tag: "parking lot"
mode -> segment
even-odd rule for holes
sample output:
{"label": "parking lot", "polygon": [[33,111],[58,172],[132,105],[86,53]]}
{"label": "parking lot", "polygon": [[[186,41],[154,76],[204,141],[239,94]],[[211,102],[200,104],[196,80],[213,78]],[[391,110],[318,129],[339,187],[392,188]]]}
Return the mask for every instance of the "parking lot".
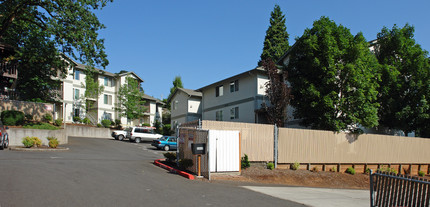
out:
{"label": "parking lot", "polygon": [[156,150],[148,143],[139,143],[123,142],[110,139],[98,139],[69,137],[68,151],[56,152],[44,152],[12,151],[8,150],[0,151],[0,207],[11,206],[245,206],[304,206],[292,202],[276,198],[229,184],[213,183],[205,181],[193,181],[171,173],[152,164],[155,159],[163,158],[164,151]]}

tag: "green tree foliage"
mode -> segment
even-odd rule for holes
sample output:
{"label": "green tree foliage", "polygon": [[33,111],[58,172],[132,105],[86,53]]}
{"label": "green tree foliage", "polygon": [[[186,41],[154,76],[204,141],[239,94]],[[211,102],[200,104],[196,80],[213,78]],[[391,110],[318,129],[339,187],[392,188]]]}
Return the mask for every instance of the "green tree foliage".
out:
{"label": "green tree foliage", "polygon": [[136,119],[142,117],[144,112],[148,109],[144,106],[145,102],[143,99],[144,93],[140,88],[140,85],[137,80],[133,78],[128,76],[124,85],[120,87],[117,94],[118,102],[116,105],[115,110],[119,112],[123,116],[130,120]]}
{"label": "green tree foliage", "polygon": [[289,48],[289,44],[288,39],[289,39],[289,35],[286,30],[285,20],[285,16],[280,9],[279,5],[275,5],[274,10],[271,12],[270,25],[266,32],[264,43],[263,51],[260,58],[258,65],[261,65],[263,60],[269,58],[275,62],[280,59],[282,55],[284,55]]}
{"label": "green tree foliage", "polygon": [[312,29],[306,29],[302,37],[298,39],[290,54],[289,63],[286,68],[289,73],[289,80],[291,84],[293,99],[290,104],[296,108],[294,116],[302,120],[303,125],[318,129],[337,131],[344,130],[358,130],[357,126],[373,127],[378,124],[378,103],[376,103],[379,74],[379,67],[375,57],[368,48],[368,43],[360,32],[354,37],[347,28],[337,24],[326,17],[322,17],[314,22]]}
{"label": "green tree foliage", "polygon": [[14,48],[16,53],[9,57],[0,57],[4,59],[14,60],[19,62],[19,72],[19,77],[18,90],[22,99],[27,100],[42,99],[42,101],[55,101],[56,96],[53,92],[59,87],[59,81],[51,78],[58,75],[58,71],[51,69],[54,68],[65,74],[66,64],[61,54],[66,54],[86,64],[93,65],[100,65],[105,67],[108,63],[104,49],[104,40],[98,37],[98,31],[104,27],[92,11],[103,8],[111,0],[90,0],[86,1],[80,0],[75,1],[43,0],[38,1],[32,0],[27,1],[21,0],[9,0],[0,2],[0,42],[10,45]]}
{"label": "green tree foliage", "polygon": [[379,111],[380,121],[381,126],[387,127],[391,129],[398,129],[404,131],[406,134],[413,131],[417,131],[421,136],[430,137],[430,68],[428,52],[422,49],[420,45],[415,42],[414,37],[414,27],[407,24],[403,28],[399,28],[395,24],[391,30],[385,27],[381,31],[377,36],[377,44],[375,49],[375,53],[379,62],[382,66],[382,78],[379,91],[380,93],[379,100],[381,107]]}
{"label": "green tree foliage", "polygon": [[170,99],[170,98],[173,94],[177,88],[184,88],[183,85],[181,78],[181,76],[175,76],[175,78],[172,83],[173,85],[170,89],[170,93],[167,99],[163,99],[163,102],[167,103],[166,104],[166,108],[170,110],[170,106],[171,107],[167,100]]}
{"label": "green tree foliage", "polygon": [[84,96],[82,98],[85,103],[86,111],[90,111],[93,106],[94,102],[87,100],[90,99],[97,100],[100,96],[104,90],[104,86],[99,84],[99,82],[97,78],[96,77],[96,72],[94,69],[88,68],[87,67],[85,79],[85,84],[81,83],[81,86],[86,89],[85,90]]}

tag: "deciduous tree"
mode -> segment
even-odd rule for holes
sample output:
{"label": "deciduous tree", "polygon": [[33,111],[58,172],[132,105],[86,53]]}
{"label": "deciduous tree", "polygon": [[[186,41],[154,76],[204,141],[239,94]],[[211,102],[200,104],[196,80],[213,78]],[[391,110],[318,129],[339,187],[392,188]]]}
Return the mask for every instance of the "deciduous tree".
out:
{"label": "deciduous tree", "polygon": [[323,17],[314,22],[312,29],[306,29],[302,37],[296,40],[296,44],[290,53],[289,62],[286,68],[289,73],[289,80],[291,84],[294,99],[290,102],[295,109],[294,117],[301,119],[303,125],[318,129],[337,131],[346,130],[357,131],[359,125],[367,127],[375,127],[378,123],[377,113],[379,104],[376,102],[379,73],[377,60],[368,48],[368,43],[360,32],[354,37],[349,30],[326,17]]}
{"label": "deciduous tree", "polygon": [[117,94],[118,102],[116,105],[115,110],[119,112],[121,116],[125,117],[130,120],[138,119],[143,116],[143,113],[147,111],[147,108],[144,106],[145,102],[143,98],[144,92],[140,90],[140,86],[137,80],[131,77],[126,77],[126,83],[120,87]]}

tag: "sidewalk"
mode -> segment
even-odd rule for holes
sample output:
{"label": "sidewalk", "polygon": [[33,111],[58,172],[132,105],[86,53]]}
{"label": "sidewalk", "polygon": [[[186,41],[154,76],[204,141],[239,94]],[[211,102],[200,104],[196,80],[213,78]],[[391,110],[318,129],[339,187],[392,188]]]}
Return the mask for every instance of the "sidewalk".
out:
{"label": "sidewalk", "polygon": [[284,199],[310,206],[317,207],[342,207],[346,206],[353,207],[361,207],[370,205],[370,192],[367,190],[334,189],[317,188],[299,187],[271,187],[249,186],[242,186],[247,189],[248,189],[265,194],[270,195],[274,197]]}

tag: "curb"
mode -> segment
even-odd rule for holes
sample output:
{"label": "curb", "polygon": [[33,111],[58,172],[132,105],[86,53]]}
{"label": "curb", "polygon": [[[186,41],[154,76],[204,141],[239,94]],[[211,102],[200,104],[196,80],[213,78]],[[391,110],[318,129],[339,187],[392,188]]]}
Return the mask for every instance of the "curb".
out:
{"label": "curb", "polygon": [[14,147],[10,147],[9,145],[9,150],[16,151],[52,151],[50,152],[55,151],[67,151],[70,149],[68,148],[57,148],[53,149],[45,148],[30,148]]}
{"label": "curb", "polygon": [[180,175],[188,179],[193,180],[195,179],[194,175],[192,175],[183,171],[176,169],[161,163],[158,161],[163,161],[166,159],[156,159],[158,160],[154,160],[154,164],[169,171]]}

